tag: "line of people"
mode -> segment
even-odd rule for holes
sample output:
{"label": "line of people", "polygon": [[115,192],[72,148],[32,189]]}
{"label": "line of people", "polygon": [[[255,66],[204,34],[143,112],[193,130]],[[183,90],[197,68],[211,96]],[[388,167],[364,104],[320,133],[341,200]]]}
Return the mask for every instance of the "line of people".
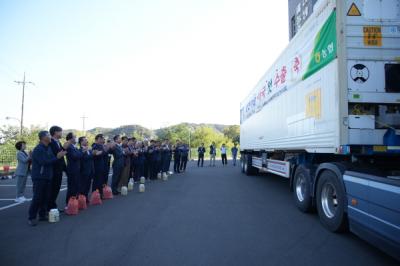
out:
{"label": "line of people", "polygon": [[[198,159],[197,166],[199,167],[203,167],[204,165],[204,156],[206,152],[206,149],[203,142],[200,147],[199,146],[197,150],[198,154]],[[209,153],[210,157],[210,162],[209,166],[215,167],[215,162],[217,151],[216,145],[213,141],[209,148],[210,149]],[[223,166],[226,166],[228,162],[227,161],[227,152],[228,150],[225,144],[221,144],[223,145],[220,147],[220,151],[222,163]],[[232,160],[233,166],[236,166],[238,150],[237,145],[235,142],[234,147],[231,148]]]}
{"label": "line of people", "polygon": [[146,141],[138,141],[134,138],[117,135],[111,140],[106,140],[102,134],[95,135],[95,141],[90,148],[87,138],[83,136],[78,138],[71,132],[66,135],[66,140],[62,145],[61,140],[63,132],[61,127],[54,126],[48,131],[40,131],[39,136],[39,143],[34,149],[29,159],[32,163],[31,175],[33,183],[33,196],[29,210],[28,223],[33,226],[37,224],[37,218],[39,214],[39,220],[47,220],[49,210],[58,208],[60,212],[65,211],[57,207],[57,200],[61,186],[64,171],[67,175],[67,184],[66,205],[70,198],[85,195],[88,200],[89,192],[97,190],[102,194],[102,186],[108,185],[110,168],[112,168],[111,188],[114,195],[120,194],[122,185],[126,187],[131,177],[137,183],[142,176],[153,181],[160,174],[169,172],[170,164],[174,153],[174,170],[178,173],[186,170],[189,149],[187,145],[179,142],[173,147],[168,140],[158,141],[154,140]]}

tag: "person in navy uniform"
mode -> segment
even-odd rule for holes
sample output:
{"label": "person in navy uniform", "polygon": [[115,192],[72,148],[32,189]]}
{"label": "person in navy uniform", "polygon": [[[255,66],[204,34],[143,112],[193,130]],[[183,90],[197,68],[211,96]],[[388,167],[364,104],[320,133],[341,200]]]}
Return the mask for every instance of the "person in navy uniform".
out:
{"label": "person in navy uniform", "polygon": [[121,136],[121,146],[123,150],[124,158],[124,166],[122,171],[120,180],[118,186],[118,191],[120,191],[122,186],[126,186],[128,185],[131,168],[131,151],[128,145],[128,138],[127,136],[123,136],[122,138]]}
{"label": "person in navy uniform", "polygon": [[143,175],[144,177],[144,165],[146,158],[146,152],[144,146],[144,144],[140,142],[137,142],[135,146],[134,154],[133,156],[135,157],[134,162],[135,166],[134,167],[134,178],[135,182],[139,182],[140,179]]}
{"label": "person in navy uniform", "polygon": [[160,152],[161,158],[159,168],[159,172],[161,173],[165,172],[164,169],[165,169],[165,165],[167,160],[167,153],[165,141],[164,139],[163,141],[158,143],[160,143]]}
{"label": "person in navy uniform", "polygon": [[133,137],[128,139],[128,146],[130,153],[130,166],[129,179],[134,177],[135,165],[135,159],[134,154],[136,142],[136,138]]}
{"label": "person in navy uniform", "polygon": [[237,145],[235,142],[234,147],[231,148],[232,157],[233,161],[233,166],[236,166],[237,156],[238,150]]}
{"label": "person in navy uniform", "polygon": [[181,156],[180,171],[185,173],[188,160],[189,152],[189,148],[187,144],[184,144],[180,146],[181,154]]}
{"label": "person in navy uniform", "polygon": [[34,149],[32,153],[32,170],[31,174],[33,185],[33,197],[30,205],[28,221],[29,225],[33,226],[37,225],[37,216],[39,212],[40,220],[47,220],[46,213],[47,215],[47,207],[51,190],[51,180],[53,176],[53,165],[66,154],[66,151],[59,151],[55,157],[49,145],[51,141],[50,135],[48,131],[42,131],[38,134],[40,142]]}
{"label": "person in navy uniform", "polygon": [[103,134],[97,134],[95,137],[95,141],[92,145],[92,150],[96,152],[96,156],[93,157],[94,166],[94,170],[93,191],[97,189],[102,195],[102,189],[103,185],[107,183],[106,178],[106,165],[108,161],[108,146],[103,144],[105,143],[105,142]]}
{"label": "person in navy uniform", "polygon": [[95,188],[94,175],[94,157],[102,154],[96,150],[90,150],[88,146],[88,141],[86,137],[83,136],[78,139],[78,141],[82,155],[81,162],[80,176],[79,193],[83,195],[88,199],[88,195],[91,187]]}
{"label": "person in navy uniform", "polygon": [[204,161],[204,155],[206,152],[206,150],[204,146],[204,142],[203,144],[202,142],[200,147],[198,147],[198,159],[197,166],[200,167],[200,161],[201,163],[201,167],[203,167]]}
{"label": "person in navy uniform", "polygon": [[163,144],[162,147],[162,148],[164,155],[163,167],[162,172],[167,173],[169,172],[170,165],[172,157],[172,153],[169,141],[168,139],[165,139]]}
{"label": "person in navy uniform", "polygon": [[150,145],[149,145],[147,150],[148,158],[149,162],[148,160],[149,176],[150,180],[153,180],[157,178],[157,156],[156,145],[154,140],[150,140]]}
{"label": "person in navy uniform", "polygon": [[112,166],[113,170],[112,181],[111,188],[114,195],[117,195],[121,193],[118,190],[118,186],[121,179],[122,172],[124,168],[124,152],[121,146],[121,142],[122,142],[120,135],[115,135],[113,139],[115,141],[114,142],[111,147],[112,147],[113,162]]}
{"label": "person in navy uniform", "polygon": [[215,142],[212,142],[212,145],[210,145],[210,166],[211,166],[215,167],[216,151],[216,147]]}
{"label": "person in navy uniform", "polygon": [[149,179],[150,173],[149,167],[150,161],[150,154],[148,152],[149,144],[147,140],[146,139],[143,143],[143,148],[145,156],[144,165],[144,177],[147,179]]}
{"label": "person in navy uniform", "polygon": [[107,142],[103,139],[103,146],[105,143],[105,147],[108,147],[108,152],[105,156],[104,154],[104,161],[105,165],[104,172],[104,184],[109,184],[109,182],[108,182],[111,165],[112,152],[111,148],[114,145],[111,140],[108,139]]}
{"label": "person in navy uniform", "polygon": [[161,173],[162,169],[163,157],[161,145],[161,143],[160,141],[156,141],[155,144],[155,164],[156,170],[155,168],[156,174],[156,178],[157,176],[157,174]]}
{"label": "person in navy uniform", "polygon": [[[58,197],[61,186],[63,173],[66,171],[66,167],[65,158],[63,157],[58,159],[58,160],[53,166],[53,176],[51,182],[51,189],[48,206],[48,210],[57,208],[56,202]],[[62,146],[60,140],[63,132],[61,127],[57,126],[53,126],[49,129],[51,137],[51,142],[49,145],[55,157],[60,151],[68,149],[69,142],[65,142]],[[61,211],[63,210],[58,210]]]}
{"label": "person in navy uniform", "polygon": [[176,173],[180,173],[180,169],[181,155],[181,145],[179,140],[176,140],[176,143],[173,150],[174,158],[174,172]]}
{"label": "person in navy uniform", "polygon": [[79,192],[79,188],[80,172],[81,164],[82,152],[75,147],[77,142],[75,134],[71,132],[67,134],[66,139],[69,144],[67,151],[67,165],[66,169],[67,175],[67,188],[66,203],[67,205],[69,200],[72,196],[77,197]]}

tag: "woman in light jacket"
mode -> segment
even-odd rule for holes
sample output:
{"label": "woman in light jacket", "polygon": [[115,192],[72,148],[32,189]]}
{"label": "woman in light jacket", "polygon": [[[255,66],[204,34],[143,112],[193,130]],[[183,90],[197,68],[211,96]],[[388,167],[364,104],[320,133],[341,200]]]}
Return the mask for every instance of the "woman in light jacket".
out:
{"label": "woman in light jacket", "polygon": [[31,159],[30,155],[25,151],[26,145],[27,144],[23,141],[18,141],[15,145],[16,149],[18,150],[17,153],[17,159],[18,163],[16,168],[15,175],[17,179],[17,193],[15,201],[18,202],[22,202],[26,200],[25,196],[24,198],[24,194],[29,168],[29,166]]}

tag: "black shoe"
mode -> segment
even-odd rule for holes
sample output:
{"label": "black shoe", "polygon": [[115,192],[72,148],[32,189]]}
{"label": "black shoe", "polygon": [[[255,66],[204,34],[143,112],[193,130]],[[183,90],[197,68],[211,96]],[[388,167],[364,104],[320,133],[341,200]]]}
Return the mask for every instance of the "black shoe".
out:
{"label": "black shoe", "polygon": [[33,220],[29,219],[28,221],[28,225],[33,226],[37,226],[38,223],[36,219],[31,219]]}

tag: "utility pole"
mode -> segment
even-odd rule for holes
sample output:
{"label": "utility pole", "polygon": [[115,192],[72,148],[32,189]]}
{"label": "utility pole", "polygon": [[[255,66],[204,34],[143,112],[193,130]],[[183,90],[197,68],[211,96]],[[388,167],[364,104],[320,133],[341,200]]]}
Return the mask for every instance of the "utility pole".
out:
{"label": "utility pole", "polygon": [[24,96],[25,86],[26,84],[30,84],[35,85],[34,83],[30,81],[26,81],[25,74],[25,72],[24,71],[23,81],[13,81],[19,85],[22,84],[22,100],[21,111],[20,128],[20,136],[22,136],[23,126],[24,107]]}
{"label": "utility pole", "polygon": [[81,118],[82,120],[82,130],[84,135],[86,136],[85,127],[85,121],[88,117],[87,118],[84,114]]}

